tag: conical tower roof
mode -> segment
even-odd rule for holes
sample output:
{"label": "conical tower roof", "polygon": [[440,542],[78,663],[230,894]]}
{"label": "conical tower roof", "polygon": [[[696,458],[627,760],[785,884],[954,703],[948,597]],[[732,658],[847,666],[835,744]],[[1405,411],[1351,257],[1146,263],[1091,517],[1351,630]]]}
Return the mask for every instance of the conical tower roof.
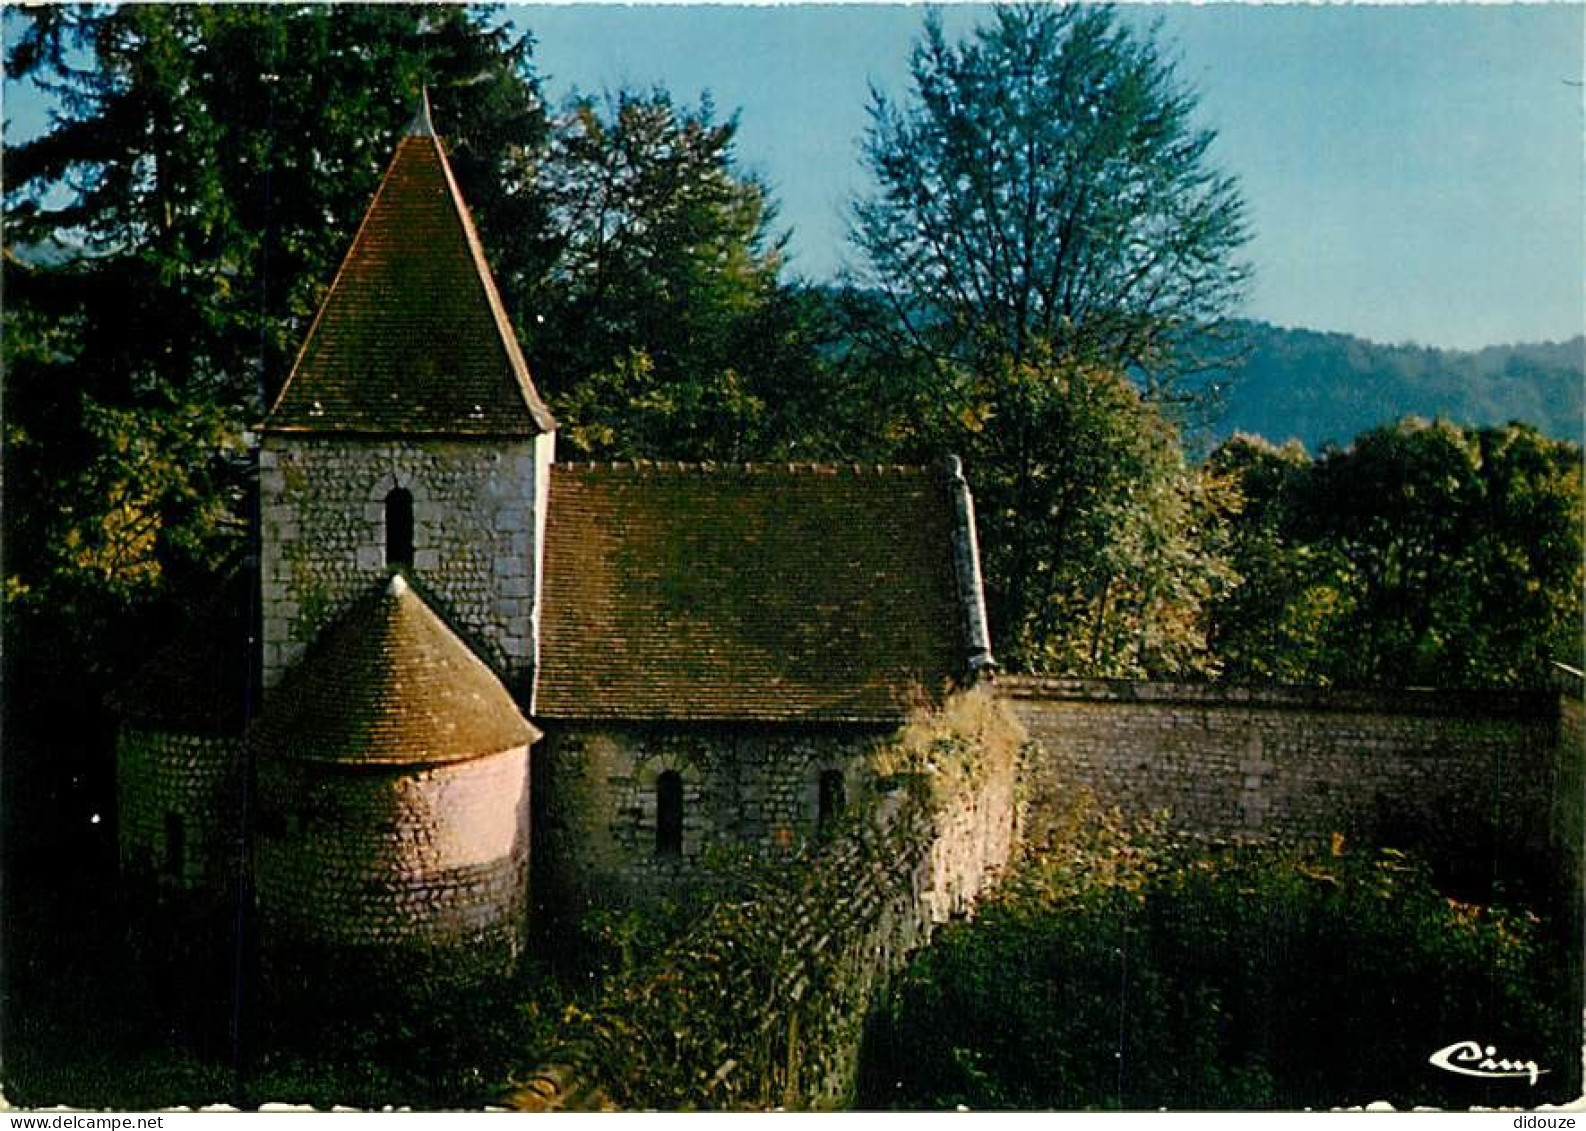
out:
{"label": "conical tower roof", "polygon": [[267,430],[324,433],[524,436],[553,430],[555,422],[536,390],[489,270],[480,241],[440,142],[430,123],[427,98],[398,148],[265,425]]}
{"label": "conical tower roof", "polygon": [[260,754],[304,760],[360,764],[405,764],[458,762],[534,743],[541,733],[525,719],[499,678],[442,622],[400,574],[356,603],[322,635],[268,703],[253,732],[253,744]]}

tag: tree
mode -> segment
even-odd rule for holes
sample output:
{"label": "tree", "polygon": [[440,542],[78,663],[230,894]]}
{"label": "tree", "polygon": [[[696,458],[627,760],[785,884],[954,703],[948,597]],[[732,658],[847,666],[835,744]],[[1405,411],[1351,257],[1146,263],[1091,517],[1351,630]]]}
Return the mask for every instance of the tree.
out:
{"label": "tree", "polygon": [[246,539],[250,485],[244,432],[282,378],[426,83],[457,169],[488,233],[524,222],[526,198],[505,171],[514,145],[534,147],[544,131],[526,40],[505,34],[476,13],[446,6],[46,5],[6,11],[8,76],[55,93],[59,111],[40,137],[6,144],[4,298],[4,771],[6,863],[47,934],[52,903],[74,922],[112,863],[114,786],[112,723],[104,695],[148,660],[188,603],[207,595]]}
{"label": "tree", "polygon": [[1001,6],[961,44],[948,44],[934,15],[912,57],[912,99],[904,106],[875,93],[865,153],[878,191],[856,204],[853,237],[866,265],[851,302],[868,356],[861,358],[903,454],[915,459],[959,449],[985,505],[988,600],[1000,655],[1016,667],[1040,666],[1080,674],[1166,674],[1204,670],[1204,602],[1229,579],[1205,537],[1222,508],[1219,491],[1186,468],[1177,426],[1188,418],[1178,396],[1241,293],[1247,270],[1233,258],[1246,237],[1242,203],[1233,181],[1209,168],[1210,133],[1191,126],[1195,100],[1178,88],[1171,64],[1104,6]]}
{"label": "tree", "polygon": [[1218,596],[1212,608],[1210,639],[1222,676],[1234,683],[1302,684],[1320,681],[1338,665],[1332,651],[1336,626],[1350,599],[1340,577],[1346,564],[1325,545],[1301,538],[1298,532],[1315,463],[1298,441],[1276,446],[1261,437],[1240,433],[1221,444],[1207,460],[1207,468],[1228,483],[1236,501],[1237,517],[1227,528],[1227,559],[1240,582]]}
{"label": "tree", "polygon": [[6,702],[7,774],[16,783],[7,817],[28,843],[55,844],[51,864],[89,850],[70,812],[102,812],[113,789],[104,692],[127,678],[190,601],[209,591],[246,539],[250,487],[244,433],[281,380],[425,83],[466,192],[489,208],[480,225],[491,233],[525,222],[529,201],[507,171],[515,145],[536,146],[544,128],[526,39],[510,36],[471,11],[441,6],[183,5],[45,6],[7,12],[9,76],[55,93],[59,112],[43,135],[6,148],[4,511],[5,665]]}
{"label": "tree", "polygon": [[783,241],[772,236],[775,209],[763,184],[737,170],[733,148],[737,122],[717,123],[708,98],[696,109],[679,109],[663,90],[574,98],[558,118],[547,150],[538,158],[533,176],[549,207],[551,237],[549,266],[525,300],[530,350],[537,374],[563,419],[565,440],[589,455],[742,459],[774,445],[768,396],[787,371],[809,364],[779,282]]}
{"label": "tree", "polygon": [[1586,668],[1586,643],[1583,639],[1583,596],[1586,592],[1586,501],[1583,497],[1583,462],[1581,446],[1548,438],[1529,425],[1512,423],[1504,427],[1477,429],[1475,436],[1482,491],[1478,521],[1483,536],[1468,551],[1477,590],[1469,607],[1472,626],[1481,629],[1463,641],[1451,641],[1446,665],[1473,683],[1536,686],[1548,683],[1554,662]]}
{"label": "tree", "polygon": [[1176,375],[1205,365],[1204,345],[1241,298],[1248,269],[1233,258],[1247,237],[1243,203],[1234,181],[1210,166],[1212,134],[1191,125],[1195,104],[1149,37],[1136,34],[1106,6],[1029,4],[1001,7],[962,44],[949,44],[934,13],[911,59],[912,100],[901,106],[875,92],[864,154],[879,191],[856,205],[853,238],[868,267],[862,282],[888,295],[893,316],[889,348],[946,363],[978,365],[1000,356],[1020,365],[1039,344],[1059,355],[1124,369],[1144,378],[1152,391],[1165,391]]}
{"label": "tree", "polygon": [[1347,448],[1329,448],[1314,462],[1296,444],[1278,450],[1257,439],[1237,436],[1213,454],[1210,464],[1234,480],[1243,502],[1229,557],[1243,582],[1215,603],[1213,644],[1228,677],[1246,680],[1374,686],[1546,686],[1551,662],[1581,663],[1581,595],[1586,579],[1580,448],[1519,424],[1479,430],[1409,418],[1362,434]]}
{"label": "tree", "polygon": [[1309,483],[1298,532],[1341,558],[1345,611],[1334,626],[1336,666],[1331,676],[1341,683],[1452,686],[1544,686],[1554,659],[1578,665],[1581,658],[1581,595],[1586,572],[1582,534],[1581,450],[1573,444],[1547,439],[1526,425],[1476,430],[1410,418],[1360,435],[1349,448],[1324,451]]}
{"label": "tree", "polygon": [[1215,533],[1228,520],[1229,498],[1218,478],[1187,466],[1175,427],[1123,375],[1107,368],[1037,356],[1016,367],[1007,363],[975,382],[955,425],[935,428],[973,466],[991,617],[999,656],[1017,666],[1064,674],[1116,677],[1212,674],[1205,636],[1207,603],[1235,580],[1218,554]]}

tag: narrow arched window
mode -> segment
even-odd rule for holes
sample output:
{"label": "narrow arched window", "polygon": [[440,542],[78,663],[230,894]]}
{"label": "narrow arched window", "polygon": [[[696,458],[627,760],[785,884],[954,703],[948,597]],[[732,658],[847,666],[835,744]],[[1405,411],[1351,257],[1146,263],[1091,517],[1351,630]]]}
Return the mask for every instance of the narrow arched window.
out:
{"label": "narrow arched window", "polygon": [[839,770],[827,770],[820,773],[818,795],[818,828],[824,833],[841,814],[846,804],[846,793],[843,773]]}
{"label": "narrow arched window", "polygon": [[683,829],[683,783],[680,773],[669,770],[661,773],[656,783],[657,831],[656,851],[659,856],[680,856],[682,851]]}
{"label": "narrow arched window", "polygon": [[386,561],[388,567],[413,567],[414,524],[413,496],[406,488],[396,487],[387,494],[385,501]]}

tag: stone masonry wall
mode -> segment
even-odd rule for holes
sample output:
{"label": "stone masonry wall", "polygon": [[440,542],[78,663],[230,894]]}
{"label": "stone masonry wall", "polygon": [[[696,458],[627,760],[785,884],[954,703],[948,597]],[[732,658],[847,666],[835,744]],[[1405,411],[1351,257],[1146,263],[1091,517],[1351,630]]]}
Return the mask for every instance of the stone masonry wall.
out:
{"label": "stone masonry wall", "polygon": [[239,844],[239,739],[227,737],[172,733],[124,725],[117,734],[116,753],[119,838],[122,869],[128,876],[152,881],[173,891],[222,894],[236,882]]}
{"label": "stone masonry wall", "polygon": [[457,959],[472,972],[506,972],[518,956],[524,936],[528,854],[528,751],[521,748],[462,763],[422,767],[346,766],[272,760],[259,765],[255,871],[261,935],[267,958],[324,951],[381,955],[381,962],[406,952],[419,962]]}
{"label": "stone masonry wall", "polygon": [[810,844],[794,870],[748,900],[728,900],[651,965],[616,981],[592,1010],[575,1018],[553,1063],[527,1072],[506,1098],[508,1106],[526,1110],[611,1107],[649,1109],[834,1108],[851,1101],[865,1017],[880,986],[926,941],[935,925],[967,910],[1007,863],[1019,837],[1016,797],[1017,727],[994,709],[968,713],[982,722],[948,733],[938,731],[900,771],[884,749],[876,749],[875,793],[858,800],[830,836]]}
{"label": "stone masonry wall", "polygon": [[[643,903],[682,894],[710,881],[713,852],[745,849],[763,856],[792,853],[818,834],[819,781],[823,771],[841,772],[848,799],[859,799],[874,777],[867,758],[889,733],[866,728],[694,727],[546,724],[550,734],[536,751],[536,899],[564,913],[619,902]],[[683,785],[683,835],[680,855],[663,855],[657,851],[657,782],[668,770],[678,772]]]}
{"label": "stone masonry wall", "polygon": [[268,435],[260,450],[263,679],[272,688],[318,634],[349,602],[386,574],[385,500],[392,488],[406,488],[414,498],[413,575],[450,621],[507,678],[509,688],[527,703],[534,659],[533,625],[540,586],[543,504],[553,440],[549,434],[519,441],[410,440]]}
{"label": "stone masonry wall", "polygon": [[998,684],[1042,752],[1026,771],[1032,841],[1063,814],[1081,788],[1103,805],[1139,815],[1170,809],[1174,826],[1192,836],[1216,841],[1316,839],[1336,831],[1386,843],[1411,843],[1448,860],[1497,848],[1542,855],[1559,846],[1558,804],[1569,796],[1556,697],[1538,694],[1268,690],[1068,680],[1005,680]]}

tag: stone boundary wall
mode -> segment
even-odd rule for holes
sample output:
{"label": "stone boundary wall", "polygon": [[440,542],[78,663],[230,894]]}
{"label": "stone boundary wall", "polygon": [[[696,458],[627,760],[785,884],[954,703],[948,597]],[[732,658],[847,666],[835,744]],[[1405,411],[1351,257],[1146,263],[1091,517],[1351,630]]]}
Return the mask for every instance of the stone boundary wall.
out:
{"label": "stone boundary wall", "polygon": [[838,1108],[852,1099],[865,1018],[878,989],[930,935],[935,924],[968,911],[976,895],[994,881],[1019,841],[1014,756],[967,763],[957,772],[898,775],[882,782],[892,787],[855,812],[823,848],[756,896],[725,903],[648,967],[609,986],[597,1008],[570,1023],[554,1061],[520,1077],[504,1101],[516,1110]]}
{"label": "stone boundary wall", "polygon": [[1581,740],[1569,738],[1560,710],[1579,712],[1579,703],[1557,693],[1404,691],[1376,692],[1025,678],[1005,678],[996,685],[1040,750],[1024,770],[1031,844],[1061,823],[1079,793],[1087,790],[1101,806],[1138,816],[1169,810],[1171,824],[1189,837],[1216,842],[1314,840],[1334,834],[1423,849],[1448,860],[1502,851],[1537,858],[1579,855]]}
{"label": "stone boundary wall", "polygon": [[1554,690],[1520,693],[1432,691],[1358,692],[1011,678],[998,681],[999,693],[1025,725],[1033,747],[1024,767],[1027,841],[1033,849],[1071,817],[1077,797],[1087,792],[1102,806],[1138,816],[1170,809],[1170,825],[1187,838],[1213,842],[1314,842],[1337,832],[1356,841],[1414,849],[1450,880],[1481,890],[1498,880],[1519,885],[1558,910],[1558,927],[1573,968],[1571,1000],[1558,1003],[1563,1016],[1580,1017],[1586,1008],[1586,983],[1578,944],[1586,914],[1586,714],[1580,674],[1562,668]]}

